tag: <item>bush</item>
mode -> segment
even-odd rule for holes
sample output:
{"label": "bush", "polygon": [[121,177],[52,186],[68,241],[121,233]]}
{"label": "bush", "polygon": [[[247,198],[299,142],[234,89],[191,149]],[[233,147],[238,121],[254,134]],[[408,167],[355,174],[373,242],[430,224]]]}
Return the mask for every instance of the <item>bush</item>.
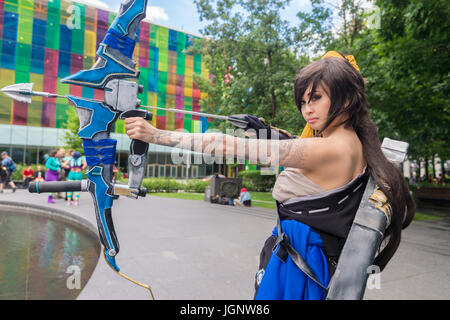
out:
{"label": "bush", "polygon": [[272,189],[276,179],[276,175],[261,175],[261,170],[249,170],[247,171],[243,171],[239,172],[238,176],[242,178],[242,182],[243,186],[250,191],[264,192],[269,191]]}
{"label": "bush", "polygon": [[179,190],[179,189],[183,189],[181,185],[175,179],[159,178],[145,178],[144,180],[143,178],[142,186],[146,188],[148,193],[153,192],[175,192]]}
{"label": "bush", "polygon": [[209,186],[210,182],[211,181],[192,180],[188,180],[186,184],[182,186],[185,192],[202,193],[204,193],[207,186]]}

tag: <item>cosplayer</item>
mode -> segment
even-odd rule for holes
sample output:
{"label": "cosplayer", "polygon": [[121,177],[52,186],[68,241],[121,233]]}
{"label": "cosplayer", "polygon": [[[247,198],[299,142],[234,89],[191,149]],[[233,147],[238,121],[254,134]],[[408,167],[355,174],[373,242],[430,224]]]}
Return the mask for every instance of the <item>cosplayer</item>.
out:
{"label": "cosplayer", "polygon": [[[376,125],[370,120],[367,109],[368,105],[364,90],[364,81],[355,62],[335,52],[330,52],[320,60],[312,63],[300,71],[295,82],[295,103],[307,123],[301,139],[289,139],[284,132],[279,132],[281,140],[261,140],[237,138],[217,133],[196,134],[173,132],[156,129],[143,119],[135,118],[126,119],[125,127],[130,138],[143,140],[150,143],[188,148],[199,143],[194,139],[201,139],[202,147],[209,146],[215,141],[222,141],[211,153],[237,149],[238,145],[246,145],[246,158],[258,153],[262,145],[267,144],[262,150],[272,150],[273,144],[278,148],[279,154],[269,154],[269,159],[278,156],[279,164],[286,168],[279,176],[273,189],[273,197],[277,200],[279,221],[272,234],[267,240],[261,253],[260,269],[256,278],[256,299],[325,299],[326,290],[360,202],[369,176],[373,178],[380,191],[385,194],[389,207],[388,214],[389,225],[384,235],[387,243],[373,262],[383,270],[397,249],[400,241],[401,230],[411,223],[415,208],[407,186],[399,169],[386,159],[382,152]],[[308,276],[293,260],[300,254],[315,277]],[[252,127],[264,126],[260,123]],[[255,117],[247,116],[256,122]]]}
{"label": "cosplayer", "polygon": [[[83,178],[83,171],[87,166],[86,162],[83,159],[79,151],[75,151],[72,155],[67,161],[66,165],[69,170],[69,173],[67,179],[69,181],[81,181]],[[67,194],[67,205],[73,205],[78,206],[80,196],[80,192],[76,192],[68,191]]]}

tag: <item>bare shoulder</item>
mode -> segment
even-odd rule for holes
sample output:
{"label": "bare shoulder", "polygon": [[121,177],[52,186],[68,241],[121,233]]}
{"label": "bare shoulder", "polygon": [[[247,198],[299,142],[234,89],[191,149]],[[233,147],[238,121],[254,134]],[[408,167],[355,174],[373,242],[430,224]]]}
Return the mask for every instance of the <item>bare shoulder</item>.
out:
{"label": "bare shoulder", "polygon": [[311,155],[310,160],[306,161],[306,165],[301,170],[303,174],[322,187],[327,190],[331,190],[344,185],[353,179],[357,175],[361,173],[365,164],[362,149],[362,144],[356,136],[344,136],[332,136],[320,139],[309,147],[307,153]]}

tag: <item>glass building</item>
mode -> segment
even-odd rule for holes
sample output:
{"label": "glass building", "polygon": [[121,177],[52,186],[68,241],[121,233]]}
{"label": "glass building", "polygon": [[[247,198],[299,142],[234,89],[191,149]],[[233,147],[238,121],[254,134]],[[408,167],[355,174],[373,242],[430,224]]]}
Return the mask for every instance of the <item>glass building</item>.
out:
{"label": "glass building", "polygon": [[[0,0],[0,88],[15,83],[34,83],[34,90],[38,91],[55,92],[61,95],[69,94],[88,98],[103,99],[103,91],[60,83],[61,79],[82,69],[89,69],[94,63],[96,49],[106,33],[108,27],[115,17],[115,13],[72,1],[62,0]],[[139,96],[143,106],[147,105],[195,111],[200,111],[200,99],[205,96],[193,81],[194,72],[208,78],[209,74],[200,55],[185,54],[185,49],[189,47],[196,36],[145,21],[142,21],[134,58],[140,71],[139,83],[144,86],[144,93]],[[74,107],[64,99],[53,99],[34,97],[31,104],[20,103],[0,93],[0,151],[7,150],[18,163],[42,163],[44,154],[54,147],[64,146],[63,136],[67,125],[67,110]],[[192,177],[208,175],[218,170],[217,166],[203,164],[195,165],[172,165],[170,148],[150,144],[148,175],[153,176]],[[153,123],[157,128],[170,130],[184,129],[190,132],[205,132],[208,127],[208,119],[201,117],[158,110],[154,112]],[[125,133],[122,120],[116,122],[113,138],[118,140],[117,151],[118,166],[126,167],[130,141]]]}

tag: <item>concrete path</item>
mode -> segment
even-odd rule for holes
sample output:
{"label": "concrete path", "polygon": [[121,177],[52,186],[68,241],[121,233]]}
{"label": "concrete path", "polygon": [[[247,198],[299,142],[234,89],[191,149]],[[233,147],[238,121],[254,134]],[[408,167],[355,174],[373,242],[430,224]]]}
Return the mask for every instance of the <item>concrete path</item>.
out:
{"label": "concrete path", "polygon": [[[116,229],[121,247],[116,260],[122,272],[144,283],[150,284],[157,299],[253,299],[253,280],[259,261],[259,253],[265,240],[270,234],[276,222],[273,210],[258,208],[241,208],[209,204],[203,201],[185,200],[148,196],[144,199],[134,200],[122,197],[114,203],[113,214]],[[399,250],[381,275],[380,289],[367,290],[364,299],[450,299],[450,215],[440,220],[414,223],[404,232]],[[148,291],[131,283],[115,274],[101,258],[95,270],[78,299],[150,299]],[[0,200],[30,203],[43,206],[51,206],[81,216],[96,225],[92,201],[88,194],[82,194],[80,207],[67,206],[61,198],[55,205],[48,205],[46,195],[36,195],[20,189],[13,193],[9,190],[0,195]]]}

